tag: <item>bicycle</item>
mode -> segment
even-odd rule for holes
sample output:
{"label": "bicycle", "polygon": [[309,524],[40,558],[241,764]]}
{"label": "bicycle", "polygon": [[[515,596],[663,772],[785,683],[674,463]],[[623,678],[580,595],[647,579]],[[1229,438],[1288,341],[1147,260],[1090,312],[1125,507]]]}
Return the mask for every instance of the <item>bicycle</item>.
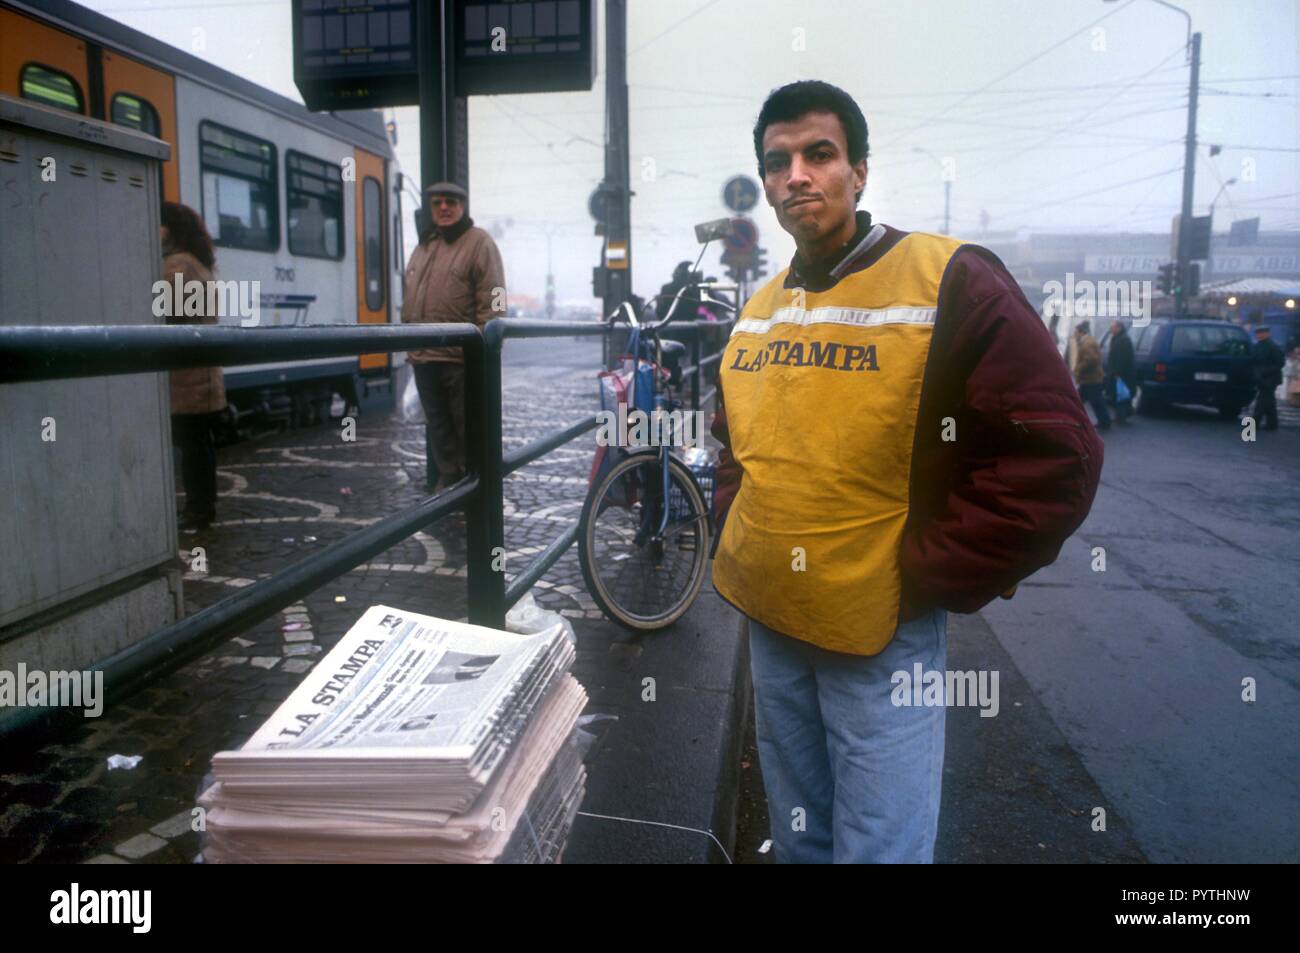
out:
{"label": "bicycle", "polygon": [[[682,407],[667,385],[680,381],[680,362],[687,348],[680,342],[663,340],[658,332],[674,318],[685,291],[692,286],[711,292],[736,290],[734,285],[704,282],[679,288],[664,319],[653,323],[640,320],[626,302],[606,318],[611,322],[623,313],[633,329],[633,381],[638,384],[646,376],[640,362],[649,360],[652,420],[669,420],[670,439],[655,446],[620,448],[626,455],[593,479],[584,503],[579,528],[579,560],[589,592],[606,617],[636,631],[655,631],[671,625],[690,608],[703,585],[713,528],[711,508],[690,466],[674,451],[681,440],[672,412]],[[724,233],[722,223],[709,223],[714,237]],[[710,302],[735,311],[735,305],[710,297]],[[645,305],[648,314],[655,302],[668,296],[658,295]],[[660,368],[670,368],[671,379],[665,383]]]}

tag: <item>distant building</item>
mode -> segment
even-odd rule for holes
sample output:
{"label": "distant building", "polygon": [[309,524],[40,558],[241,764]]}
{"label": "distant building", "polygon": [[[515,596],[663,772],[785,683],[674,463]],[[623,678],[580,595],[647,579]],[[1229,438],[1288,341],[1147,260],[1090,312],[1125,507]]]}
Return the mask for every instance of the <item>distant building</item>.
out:
{"label": "distant building", "polygon": [[[1088,314],[1094,325],[1108,316],[1104,306],[1123,290],[1130,308],[1144,306],[1150,295],[1152,315],[1172,311],[1172,301],[1154,291],[1160,266],[1172,261],[1170,233],[992,233],[979,241],[1000,257],[1031,303],[1039,310],[1061,343],[1080,314],[1062,313],[1063,294],[1063,288],[1080,289],[1080,300],[1092,293],[1099,308]],[[1214,235],[1210,260],[1201,262],[1201,294],[1189,301],[1188,311],[1235,319],[1242,317],[1215,288],[1230,281],[1258,282],[1257,292],[1266,287],[1280,289],[1300,285],[1300,240],[1294,232],[1261,232],[1251,246],[1229,247],[1227,233]],[[1265,286],[1268,279],[1278,284]]]}

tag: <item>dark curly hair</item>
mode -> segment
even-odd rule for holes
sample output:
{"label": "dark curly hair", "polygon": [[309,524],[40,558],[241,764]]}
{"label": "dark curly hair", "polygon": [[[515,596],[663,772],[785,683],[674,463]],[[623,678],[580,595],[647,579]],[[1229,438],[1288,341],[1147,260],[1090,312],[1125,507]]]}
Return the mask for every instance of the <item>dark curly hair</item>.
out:
{"label": "dark curly hair", "polygon": [[215,256],[212,241],[203,221],[196,211],[183,204],[164,201],[161,212],[161,224],[167,228],[170,243],[175,249],[189,253],[206,268],[213,269],[215,262]]}
{"label": "dark curly hair", "polygon": [[829,83],[815,80],[801,80],[781,87],[771,92],[762,106],[753,130],[754,148],[760,180],[766,177],[763,156],[763,138],[767,127],[773,123],[793,121],[810,112],[824,111],[836,115],[844,129],[850,165],[868,157],[868,126],[862,111],[847,92]]}

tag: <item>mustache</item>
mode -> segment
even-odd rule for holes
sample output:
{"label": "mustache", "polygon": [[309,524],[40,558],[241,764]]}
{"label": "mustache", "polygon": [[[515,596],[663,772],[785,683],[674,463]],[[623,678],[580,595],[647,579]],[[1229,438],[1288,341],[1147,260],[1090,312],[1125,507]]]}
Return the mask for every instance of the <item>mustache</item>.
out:
{"label": "mustache", "polygon": [[787,199],[783,204],[783,209],[787,209],[793,205],[798,203],[820,198],[820,196],[815,194],[801,194]]}

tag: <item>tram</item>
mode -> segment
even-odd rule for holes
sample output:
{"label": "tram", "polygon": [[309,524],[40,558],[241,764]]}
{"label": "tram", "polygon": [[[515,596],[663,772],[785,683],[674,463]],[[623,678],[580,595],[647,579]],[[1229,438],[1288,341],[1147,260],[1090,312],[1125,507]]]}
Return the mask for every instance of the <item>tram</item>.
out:
{"label": "tram", "polygon": [[[0,92],[142,131],[170,143],[172,152],[161,173],[162,199],[189,205],[201,213],[216,247],[218,280],[259,283],[259,327],[398,322],[403,271],[402,176],[382,115],[373,109],[314,114],[299,104],[77,4],[63,0],[0,0]],[[255,425],[307,426],[326,418],[332,404],[361,408],[390,406],[396,390],[394,355],[380,354],[349,358],[269,363],[223,368],[230,409],[227,423],[240,430]],[[221,316],[221,324],[240,324],[239,315]]]}

